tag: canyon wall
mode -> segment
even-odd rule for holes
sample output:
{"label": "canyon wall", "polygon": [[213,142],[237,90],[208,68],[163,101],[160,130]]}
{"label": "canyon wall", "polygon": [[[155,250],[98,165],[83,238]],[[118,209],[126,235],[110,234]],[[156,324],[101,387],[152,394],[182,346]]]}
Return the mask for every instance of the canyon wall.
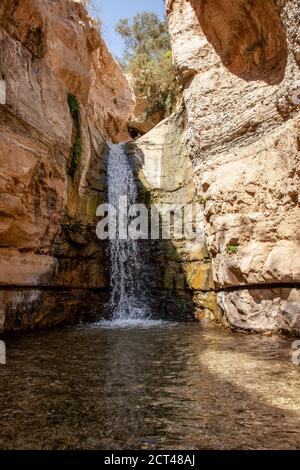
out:
{"label": "canyon wall", "polygon": [[[0,222],[0,325],[5,331],[77,322],[91,317],[101,311],[108,294],[107,283],[102,246],[95,236],[95,213],[97,205],[105,200],[105,156],[108,142],[119,142],[129,138],[124,129],[134,106],[132,91],[121,70],[108,51],[94,21],[90,19],[81,3],[67,0],[3,0],[0,6],[0,162],[1,169]],[[70,106],[80,110],[79,123],[70,110]],[[80,159],[76,153],[76,145],[81,147]]]}
{"label": "canyon wall", "polygon": [[[296,0],[215,0],[167,0],[167,9],[175,66],[182,85],[183,97],[180,110],[134,142],[127,142],[127,150],[136,164],[141,202],[164,204],[184,204],[197,203],[203,219],[204,241],[171,239],[151,242],[157,313],[184,319],[195,317],[203,322],[213,320],[237,330],[261,332],[284,332],[300,336],[300,228],[299,189],[300,167],[300,41],[298,23],[300,5]],[[103,245],[95,236],[95,208],[105,200],[105,183],[107,143],[130,140],[126,128],[139,118],[131,87],[104,44],[95,21],[89,18],[81,2],[69,0],[3,0],[0,6],[0,186],[0,327],[6,331],[71,323],[94,318],[101,312],[109,294]]]}
{"label": "canyon wall", "polygon": [[212,271],[218,306],[215,317],[221,322],[234,328],[257,331],[284,331],[300,335],[300,221],[299,198],[300,156],[300,59],[299,2],[291,0],[278,1],[218,0],[211,2],[204,0],[169,0],[167,7],[175,63],[184,88],[184,100],[187,116],[186,144],[193,168],[197,197],[205,202],[205,230],[208,251],[212,259]]}
{"label": "canyon wall", "polygon": [[191,246],[171,240],[168,247],[161,247],[163,254],[158,257],[154,253],[153,258],[161,273],[159,283],[166,296],[185,297],[195,316],[201,320],[214,320],[234,329],[259,332],[282,332],[300,335],[300,218],[299,199],[300,157],[300,34],[298,24],[300,6],[298,1],[220,0],[210,2],[203,0],[167,0],[167,11],[175,65],[183,88],[183,100],[181,118],[173,116],[136,142],[135,156],[140,162],[140,176],[153,202],[164,201],[187,203],[193,201],[202,204],[204,219],[205,243]]}
{"label": "canyon wall", "polygon": [[172,216],[170,214],[173,210],[182,211],[184,207],[192,207],[201,213],[200,223],[203,219],[204,207],[203,202],[197,196],[195,181],[192,164],[186,147],[187,124],[186,113],[183,107],[179,112],[164,120],[148,133],[134,142],[127,142],[127,153],[133,157],[137,170],[137,179],[139,186],[140,200],[148,205],[155,205],[161,213],[161,228],[160,239],[151,241],[151,258],[155,281],[153,290],[154,298],[153,304],[160,317],[170,318],[179,320],[200,319],[214,319],[216,304],[210,258],[206,246],[203,241],[193,237],[184,238],[175,236],[171,222],[170,238],[168,234],[163,240],[164,225],[167,233]]}

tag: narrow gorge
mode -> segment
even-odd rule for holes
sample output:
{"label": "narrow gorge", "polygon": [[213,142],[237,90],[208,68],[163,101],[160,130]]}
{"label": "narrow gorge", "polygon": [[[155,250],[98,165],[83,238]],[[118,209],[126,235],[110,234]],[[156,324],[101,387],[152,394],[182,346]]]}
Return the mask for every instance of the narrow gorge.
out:
{"label": "narrow gorge", "polygon": [[[127,142],[126,151],[135,164],[142,199],[163,203],[188,203],[195,201],[203,205],[205,239],[204,245],[172,240],[154,247],[151,258],[157,269],[158,308],[171,316],[218,322],[235,329],[260,332],[270,331],[300,335],[299,286],[299,102],[297,93],[299,82],[299,34],[296,23],[297,1],[275,2],[219,1],[212,7],[204,1],[169,0],[167,8],[174,60],[183,90],[183,98],[177,112],[132,143],[126,125],[134,107],[134,96],[130,86],[80,2],[56,1],[46,6],[44,2],[28,1],[13,3],[4,0],[1,7],[1,242],[1,324],[5,331],[75,323],[96,318],[103,309],[109,297],[109,260],[105,258],[104,244],[98,241],[95,232],[97,206],[106,200],[106,163],[109,142]],[[79,135],[72,111],[72,96],[79,110]],[[79,162],[73,149],[76,143],[80,149]]]}

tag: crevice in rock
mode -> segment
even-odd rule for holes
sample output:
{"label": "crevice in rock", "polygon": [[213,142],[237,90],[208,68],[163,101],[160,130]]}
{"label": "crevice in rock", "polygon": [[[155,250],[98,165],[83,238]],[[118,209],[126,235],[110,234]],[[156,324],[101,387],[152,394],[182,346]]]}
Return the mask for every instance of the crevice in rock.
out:
{"label": "crevice in rock", "polygon": [[60,292],[65,291],[82,291],[103,292],[107,292],[107,288],[99,287],[100,288],[90,287],[84,287],[62,286],[49,286],[37,285],[39,286],[33,285],[10,285],[8,286],[0,286],[0,292],[3,291],[22,291],[22,290],[26,291],[30,290],[41,291],[56,291]]}
{"label": "crevice in rock", "polygon": [[210,291],[215,292],[217,293],[220,292],[231,292],[239,290],[269,290],[273,289],[290,288],[300,288],[300,282],[271,282],[269,283],[247,284],[231,286],[228,286],[220,288],[216,288]]}

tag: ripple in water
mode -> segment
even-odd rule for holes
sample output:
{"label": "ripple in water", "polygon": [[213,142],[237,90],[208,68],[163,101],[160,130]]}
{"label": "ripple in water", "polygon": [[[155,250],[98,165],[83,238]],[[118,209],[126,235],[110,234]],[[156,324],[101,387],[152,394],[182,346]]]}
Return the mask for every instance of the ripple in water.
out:
{"label": "ripple in water", "polygon": [[113,328],[148,328],[159,327],[174,326],[177,324],[174,322],[168,322],[160,320],[142,319],[117,319],[112,321],[103,320],[93,324],[92,327]]}
{"label": "ripple in water", "polygon": [[254,336],[228,332],[216,326],[185,323],[172,324],[165,322],[115,322],[108,324],[86,326],[33,333],[7,339],[7,365],[0,368],[0,387],[1,391],[0,410],[0,449],[300,449],[300,367],[291,363],[291,340],[275,337]]}

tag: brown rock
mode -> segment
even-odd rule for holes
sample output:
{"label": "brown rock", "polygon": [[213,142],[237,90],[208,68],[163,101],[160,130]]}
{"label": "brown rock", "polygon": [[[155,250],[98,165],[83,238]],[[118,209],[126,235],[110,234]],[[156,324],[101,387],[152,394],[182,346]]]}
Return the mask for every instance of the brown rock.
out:
{"label": "brown rock", "polygon": [[[138,136],[139,135],[143,135],[147,133],[151,130],[165,118],[158,112],[148,112],[152,104],[147,96],[135,95],[135,107],[133,112],[130,116],[128,122],[128,128],[130,128],[132,133],[134,133]],[[134,91],[134,80],[131,74],[127,74],[126,76]]]}
{"label": "brown rock", "polygon": [[186,277],[187,283],[190,288],[194,290],[200,290],[204,291],[209,290],[214,288],[214,284],[212,278],[212,272],[210,263],[196,262],[191,262],[186,265]]}
{"label": "brown rock", "polygon": [[[14,316],[18,316],[21,308],[24,319],[19,323],[25,328],[66,322],[68,318],[74,320],[82,307],[88,309],[88,295],[72,296],[73,315],[65,309],[52,322],[50,305],[56,311],[55,295],[60,303],[63,296],[53,288],[65,286],[74,289],[104,288],[106,284],[103,262],[103,254],[95,234],[96,221],[95,216],[96,208],[104,199],[105,155],[108,141],[116,142],[130,137],[125,133],[126,122],[134,106],[134,98],[130,87],[118,64],[114,61],[102,39],[82,4],[67,0],[50,1],[22,0],[15,2],[4,0],[0,6],[0,60],[1,95],[0,116],[0,212],[0,275],[2,285],[15,287],[17,291],[3,292],[1,320],[6,329],[15,328]],[[80,105],[80,129],[82,145],[82,154],[73,178],[67,175],[71,160],[71,148],[74,137],[74,125],[68,105],[68,93],[75,95]],[[51,300],[47,305],[34,299],[46,299],[46,294],[40,294],[38,288],[45,285],[51,287]],[[99,248],[98,254],[92,257],[88,247],[93,241]],[[68,226],[80,225],[80,234],[66,229],[66,219]],[[28,294],[21,295],[16,286],[27,286]],[[39,308],[39,319],[34,311]],[[30,286],[35,287],[29,295]],[[6,325],[6,311],[9,315]]]}

